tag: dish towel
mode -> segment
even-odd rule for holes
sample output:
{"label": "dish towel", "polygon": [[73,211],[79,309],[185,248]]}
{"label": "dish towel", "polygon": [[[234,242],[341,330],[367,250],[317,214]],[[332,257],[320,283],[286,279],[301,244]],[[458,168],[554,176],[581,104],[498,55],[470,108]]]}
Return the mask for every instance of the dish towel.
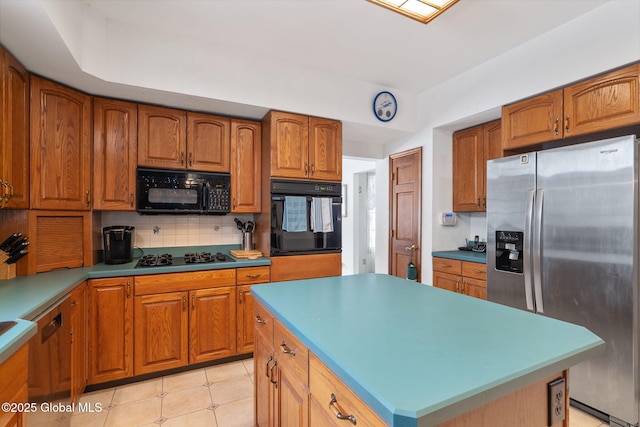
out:
{"label": "dish towel", "polygon": [[306,197],[302,196],[285,196],[282,229],[289,232],[303,232],[308,231],[307,226],[307,210]]}
{"label": "dish towel", "polygon": [[334,232],[332,212],[332,198],[312,198],[311,205],[310,219],[312,232]]}

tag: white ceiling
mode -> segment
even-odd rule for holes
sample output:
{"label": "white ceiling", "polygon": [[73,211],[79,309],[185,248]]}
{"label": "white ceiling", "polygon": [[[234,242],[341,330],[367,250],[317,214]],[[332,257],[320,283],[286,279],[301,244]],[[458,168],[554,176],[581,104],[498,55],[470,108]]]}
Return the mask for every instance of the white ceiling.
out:
{"label": "white ceiling", "polygon": [[[342,87],[328,88],[349,95],[349,82],[359,85],[396,90],[415,101],[425,91],[498,55],[559,26],[603,4],[605,0],[462,0],[429,24],[422,24],[362,0],[0,0],[0,41],[31,71],[91,93],[259,119],[269,108],[296,109],[294,102],[288,107],[286,99],[271,102],[260,96],[216,99],[209,93],[177,90],[173,87],[147,87],[122,77],[109,81],[109,76],[83,66],[74,52],[73,24],[77,7],[118,26],[111,26],[167,36],[186,49],[192,44],[203,45],[224,65],[227,53],[255,58],[255,66],[242,72],[247,81],[262,74],[262,59],[269,58],[272,72],[274,65],[286,70],[303,69],[302,84],[314,85],[320,75],[340,79]],[[358,141],[365,137],[371,142],[385,143],[410,132],[415,123],[396,129],[382,128],[380,124],[353,117],[347,112],[340,112],[336,118],[345,121],[345,139]],[[125,73],[133,65],[110,63],[102,66]],[[293,85],[288,98],[295,96]]]}

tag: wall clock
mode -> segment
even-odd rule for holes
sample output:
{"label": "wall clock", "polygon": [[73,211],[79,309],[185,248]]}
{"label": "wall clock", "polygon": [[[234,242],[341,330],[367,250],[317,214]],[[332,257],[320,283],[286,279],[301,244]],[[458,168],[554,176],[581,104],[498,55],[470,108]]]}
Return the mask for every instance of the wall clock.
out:
{"label": "wall clock", "polygon": [[382,91],[377,94],[374,99],[373,104],[373,110],[375,115],[380,121],[387,122],[393,119],[397,112],[397,102],[393,94],[387,91]]}

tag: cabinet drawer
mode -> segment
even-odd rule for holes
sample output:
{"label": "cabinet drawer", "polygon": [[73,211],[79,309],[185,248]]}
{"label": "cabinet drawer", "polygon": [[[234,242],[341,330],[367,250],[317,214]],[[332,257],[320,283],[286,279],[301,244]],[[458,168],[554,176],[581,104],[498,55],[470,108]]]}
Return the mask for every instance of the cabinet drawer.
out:
{"label": "cabinet drawer", "polygon": [[272,315],[261,304],[254,300],[253,303],[253,307],[254,331],[259,334],[271,345],[273,345],[274,329],[274,319]]}
{"label": "cabinet drawer", "polygon": [[308,349],[281,324],[276,319],[274,330],[274,351],[277,356],[273,357],[277,360],[280,367],[287,367],[293,372],[298,381],[308,387],[309,381],[308,379],[309,357]]}
{"label": "cabinet drawer", "polygon": [[[345,416],[351,416],[355,417],[353,424],[365,426],[387,426],[384,422],[331,371],[312,353],[310,359],[309,385],[311,397],[311,413],[310,426],[338,425],[337,423],[331,423],[327,420],[337,420],[336,415],[338,411]],[[341,423],[340,425],[353,425],[350,423]]]}
{"label": "cabinet drawer", "polygon": [[433,257],[433,270],[451,274],[455,274],[460,275],[462,274],[462,261],[458,260],[449,259],[445,258]]}
{"label": "cabinet drawer", "polygon": [[486,280],[486,264],[472,262],[462,261],[462,276],[469,277],[482,280]]}
{"label": "cabinet drawer", "polygon": [[179,273],[159,274],[139,276],[135,276],[135,296],[151,294],[186,291],[208,288],[230,286],[234,286],[236,282],[236,269],[222,269],[218,270],[208,270],[185,273]]}
{"label": "cabinet drawer", "polygon": [[270,266],[261,266],[259,267],[253,267],[241,268],[237,269],[237,285],[253,284],[262,283],[266,283],[270,281]]}

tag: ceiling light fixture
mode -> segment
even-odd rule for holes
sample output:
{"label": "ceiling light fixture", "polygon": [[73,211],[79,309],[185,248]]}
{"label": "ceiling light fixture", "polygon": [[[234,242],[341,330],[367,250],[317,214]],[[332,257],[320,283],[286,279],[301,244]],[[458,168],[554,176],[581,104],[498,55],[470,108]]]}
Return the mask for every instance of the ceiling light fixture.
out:
{"label": "ceiling light fixture", "polygon": [[459,0],[366,0],[368,1],[386,8],[426,24],[427,23],[449,8]]}

